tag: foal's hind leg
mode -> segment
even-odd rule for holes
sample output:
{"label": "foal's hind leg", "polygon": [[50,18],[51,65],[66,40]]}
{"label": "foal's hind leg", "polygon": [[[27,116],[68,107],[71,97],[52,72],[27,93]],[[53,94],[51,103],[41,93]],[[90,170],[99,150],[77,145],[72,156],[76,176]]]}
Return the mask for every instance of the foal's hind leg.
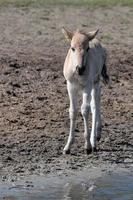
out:
{"label": "foal's hind leg", "polygon": [[101,137],[102,126],[101,119],[101,107],[100,102],[101,94],[101,90],[100,85],[97,85],[96,90],[96,105],[97,103],[96,108],[97,108],[96,113],[97,111],[96,118],[96,135],[97,141],[100,141]]}
{"label": "foal's hind leg", "polygon": [[77,87],[73,84],[72,84],[69,82],[67,82],[67,86],[70,102],[70,107],[69,111],[70,121],[70,130],[68,139],[67,143],[64,148],[63,153],[65,154],[69,154],[70,152],[70,150],[71,146],[74,141],[74,134],[75,124],[77,112]]}
{"label": "foal's hind leg", "polygon": [[92,90],[91,95],[91,101],[90,106],[91,104],[92,120],[92,127],[90,140],[93,152],[94,151],[96,150],[96,138],[99,139],[100,139],[101,135],[101,122],[100,107],[100,88],[99,84],[95,84]]}

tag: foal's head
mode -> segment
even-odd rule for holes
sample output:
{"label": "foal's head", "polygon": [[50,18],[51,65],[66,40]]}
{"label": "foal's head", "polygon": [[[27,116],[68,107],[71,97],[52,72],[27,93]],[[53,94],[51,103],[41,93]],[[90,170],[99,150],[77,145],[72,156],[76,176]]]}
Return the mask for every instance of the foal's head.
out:
{"label": "foal's head", "polygon": [[83,75],[84,72],[86,67],[87,61],[87,57],[89,49],[89,41],[91,40],[95,37],[98,32],[98,30],[91,32],[88,33],[88,34],[78,30],[75,32],[71,32],[63,28],[62,31],[65,36],[67,40],[71,42],[71,50],[70,48],[71,54],[71,58],[74,66],[76,70],[79,75]]}

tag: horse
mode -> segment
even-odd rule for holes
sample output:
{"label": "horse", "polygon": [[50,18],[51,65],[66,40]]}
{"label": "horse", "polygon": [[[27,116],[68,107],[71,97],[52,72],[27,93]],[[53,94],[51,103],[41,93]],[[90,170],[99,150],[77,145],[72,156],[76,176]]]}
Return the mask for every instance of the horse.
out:
{"label": "horse", "polygon": [[[74,141],[75,124],[77,113],[77,109],[78,91],[80,90],[82,94],[82,99],[83,97],[81,108],[81,113],[83,117],[84,125],[84,133],[85,145],[84,147],[87,154],[97,151],[96,144],[96,140],[100,140],[101,136],[101,132],[102,126],[101,122],[100,99],[101,94],[100,79],[102,78],[106,85],[110,83],[109,76],[107,72],[106,61],[107,55],[106,50],[100,42],[95,38],[99,30],[92,31],[87,33],[81,30],[77,30],[74,32],[70,31],[63,27],[62,31],[66,39],[69,41],[70,45],[64,64],[63,73],[67,83],[67,87],[70,103],[69,113],[70,119],[70,130],[68,139],[63,151],[64,154],[70,154],[70,148]],[[92,114],[92,125],[91,134],[89,133],[88,126],[88,119],[90,109]]]}

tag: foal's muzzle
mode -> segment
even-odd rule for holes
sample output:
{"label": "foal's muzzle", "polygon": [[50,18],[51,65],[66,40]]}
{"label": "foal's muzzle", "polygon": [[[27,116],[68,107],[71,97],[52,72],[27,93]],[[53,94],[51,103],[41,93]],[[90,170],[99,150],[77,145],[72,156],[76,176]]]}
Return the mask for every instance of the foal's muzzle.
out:
{"label": "foal's muzzle", "polygon": [[81,75],[79,76],[83,75],[83,74],[85,70],[85,66],[80,67],[82,66],[78,66],[77,65],[76,70],[78,73],[78,75]]}

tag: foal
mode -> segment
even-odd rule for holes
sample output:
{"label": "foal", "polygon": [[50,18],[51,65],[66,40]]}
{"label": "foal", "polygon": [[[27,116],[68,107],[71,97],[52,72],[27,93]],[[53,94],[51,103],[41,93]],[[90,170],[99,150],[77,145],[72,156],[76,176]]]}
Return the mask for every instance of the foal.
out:
{"label": "foal", "polygon": [[[85,149],[87,154],[92,153],[90,152],[96,151],[96,139],[99,141],[101,137],[101,125],[100,102],[100,77],[102,76],[103,80],[105,84],[109,83],[109,76],[107,75],[106,64],[106,51],[95,37],[98,32],[98,30],[88,33],[88,34],[78,30],[73,33],[63,28],[62,31],[66,38],[66,39],[70,41],[71,45],[65,60],[63,73],[67,82],[67,88],[69,96],[70,102],[70,107],[69,111],[70,119],[70,131],[67,143],[64,148],[63,153],[69,155],[71,146],[74,141],[74,135],[75,123],[77,112],[77,98],[78,90],[82,91],[83,98],[83,102],[81,108],[81,112],[83,117],[84,123],[84,127]],[[88,130],[88,118],[90,108],[92,115],[92,129],[90,134]]]}

